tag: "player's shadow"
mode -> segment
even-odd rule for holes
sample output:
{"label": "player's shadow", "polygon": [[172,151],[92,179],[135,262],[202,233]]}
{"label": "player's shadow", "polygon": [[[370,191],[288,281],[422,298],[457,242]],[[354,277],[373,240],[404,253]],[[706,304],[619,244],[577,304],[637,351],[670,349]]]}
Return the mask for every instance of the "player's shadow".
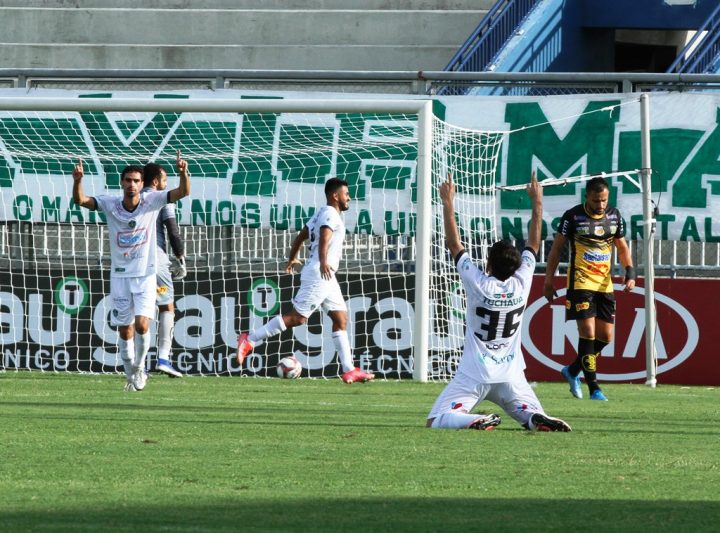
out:
{"label": "player's shadow", "polygon": [[[720,502],[712,502],[659,500],[655,501],[611,499],[548,499],[468,497],[462,498],[399,497],[351,499],[321,497],[317,495],[292,499],[282,498],[254,497],[255,486],[252,480],[229,488],[232,493],[211,505],[192,503],[203,497],[189,498],[187,487],[204,481],[188,479],[179,483],[186,488],[171,502],[131,501],[125,498],[122,505],[102,507],[96,504],[73,508],[55,504],[45,511],[34,508],[31,512],[20,510],[0,513],[0,529],[4,531],[237,531],[245,532],[278,531],[326,531],[330,532],[361,531],[365,532],[488,531],[494,532],[595,530],[602,531],[680,531],[688,529],[694,532],[715,531],[720,520]],[[568,512],[571,508],[582,512]],[[266,491],[268,487],[256,487]]]}

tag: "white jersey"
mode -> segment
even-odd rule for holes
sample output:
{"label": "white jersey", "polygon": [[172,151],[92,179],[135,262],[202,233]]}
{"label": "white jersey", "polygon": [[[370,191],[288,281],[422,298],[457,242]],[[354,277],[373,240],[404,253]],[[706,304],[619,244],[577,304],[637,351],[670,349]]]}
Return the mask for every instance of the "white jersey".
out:
{"label": "white jersey", "polygon": [[458,373],[468,375],[480,383],[499,383],[522,379],[525,365],[521,350],[521,334],[523,313],[527,304],[537,257],[530,248],[526,248],[522,254],[521,265],[513,275],[503,282],[482,272],[473,262],[465,251],[460,254],[457,261],[457,268],[463,283],[467,298],[466,327],[464,350],[458,369]]}
{"label": "white jersey", "polygon": [[309,252],[309,257],[301,273],[301,279],[321,279],[320,270],[319,249],[320,233],[321,227],[329,227],[333,232],[330,241],[327,254],[327,264],[335,271],[337,271],[342,257],[342,247],[345,234],[345,225],[341,216],[337,209],[329,205],[325,205],[316,212],[306,225],[308,229],[309,236],[308,240]]}
{"label": "white jersey", "polygon": [[131,213],[122,205],[123,196],[100,195],[95,197],[97,207],[106,214],[109,235],[111,256],[111,275],[118,277],[141,277],[156,273],[156,223],[158,215],[163,206],[167,204],[168,192],[145,190],[140,192],[140,203]]}

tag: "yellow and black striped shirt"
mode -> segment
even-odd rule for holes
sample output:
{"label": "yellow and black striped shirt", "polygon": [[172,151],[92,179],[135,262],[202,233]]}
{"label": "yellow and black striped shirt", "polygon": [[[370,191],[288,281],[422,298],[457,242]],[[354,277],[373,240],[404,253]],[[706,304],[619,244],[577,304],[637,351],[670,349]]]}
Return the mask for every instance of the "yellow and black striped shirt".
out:
{"label": "yellow and black striped shirt", "polygon": [[610,277],[614,239],[625,237],[625,225],[618,209],[614,207],[608,207],[602,216],[594,216],[588,213],[583,204],[579,204],[564,213],[560,222],[559,233],[566,237],[570,244],[570,252],[568,274],[568,290],[578,289],[609,293],[613,292],[613,285]]}

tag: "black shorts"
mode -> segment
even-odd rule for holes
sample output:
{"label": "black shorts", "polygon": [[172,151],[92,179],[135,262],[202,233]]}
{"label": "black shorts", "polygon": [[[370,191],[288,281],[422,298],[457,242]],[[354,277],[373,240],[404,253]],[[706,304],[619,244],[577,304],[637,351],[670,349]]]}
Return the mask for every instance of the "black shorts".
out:
{"label": "black shorts", "polygon": [[597,318],[614,325],[616,304],[614,296],[614,293],[609,293],[584,290],[568,290],[566,297],[566,320],[574,320],[592,318]]}

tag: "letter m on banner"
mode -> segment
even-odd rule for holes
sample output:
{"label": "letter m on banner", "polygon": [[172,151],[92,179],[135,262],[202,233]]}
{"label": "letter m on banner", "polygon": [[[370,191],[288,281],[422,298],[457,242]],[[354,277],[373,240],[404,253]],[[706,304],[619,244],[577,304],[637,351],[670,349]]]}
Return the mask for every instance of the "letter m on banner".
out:
{"label": "letter m on banner", "polygon": [[[526,183],[531,172],[537,171],[539,179],[605,172],[612,168],[613,147],[615,140],[615,127],[620,115],[619,111],[606,110],[602,108],[619,104],[619,101],[605,100],[590,103],[574,117],[552,125],[538,102],[508,103],[506,107],[505,118],[513,132],[508,138],[506,169],[507,185]],[[501,192],[501,208],[506,209],[530,208],[529,199],[512,192]],[[576,198],[578,184],[572,184],[567,187],[550,188],[546,195],[563,195]],[[559,111],[553,110],[552,116],[557,116]],[[551,105],[564,105],[558,101]]]}

